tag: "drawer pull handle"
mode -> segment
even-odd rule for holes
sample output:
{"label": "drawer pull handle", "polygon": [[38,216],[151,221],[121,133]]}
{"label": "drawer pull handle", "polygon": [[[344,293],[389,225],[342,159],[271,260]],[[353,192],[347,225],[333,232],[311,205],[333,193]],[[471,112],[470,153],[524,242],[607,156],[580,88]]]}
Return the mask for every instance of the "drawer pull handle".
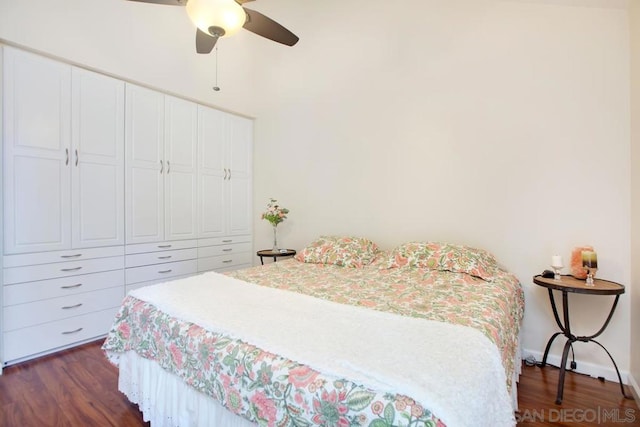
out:
{"label": "drawer pull handle", "polygon": [[231,239],[227,240],[222,240],[223,243],[230,243],[234,241]]}
{"label": "drawer pull handle", "polygon": [[80,254],[68,255],[62,255],[61,258],[69,259],[70,258],[76,258],[82,256],[81,252]]}
{"label": "drawer pull handle", "polygon": [[225,260],[221,262],[225,263],[230,263],[234,261],[232,260]]}
{"label": "drawer pull handle", "polygon": [[79,332],[83,330],[83,328],[81,327],[77,329],[72,331],[67,331],[61,333],[64,335],[74,334]]}
{"label": "drawer pull handle", "polygon": [[63,306],[62,309],[67,310],[77,308],[82,306],[83,304],[81,303],[76,304],[71,306]]}
{"label": "drawer pull handle", "polygon": [[161,249],[168,248],[169,248],[173,245],[170,244],[168,245],[158,245],[157,247]]}
{"label": "drawer pull handle", "polygon": [[78,266],[80,267],[71,268],[61,269],[62,272],[68,272],[77,271],[83,268],[81,267],[83,266]]}
{"label": "drawer pull handle", "polygon": [[168,270],[157,271],[159,272],[157,273],[164,274],[172,272],[172,269],[170,269]]}
{"label": "drawer pull handle", "polygon": [[221,251],[226,252],[230,252],[234,249],[230,248],[226,248],[228,249],[224,249]]}
{"label": "drawer pull handle", "polygon": [[169,255],[170,256],[161,256],[157,258],[159,259],[169,259],[173,257]]}
{"label": "drawer pull handle", "polygon": [[77,288],[82,286],[82,283],[79,283],[79,284],[63,286],[61,286],[61,289],[70,289]]}

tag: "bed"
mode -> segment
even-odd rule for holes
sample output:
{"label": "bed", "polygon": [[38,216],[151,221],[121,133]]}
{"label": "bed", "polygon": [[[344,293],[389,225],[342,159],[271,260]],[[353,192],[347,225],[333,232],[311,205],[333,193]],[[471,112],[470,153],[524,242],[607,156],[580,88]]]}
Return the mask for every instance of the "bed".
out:
{"label": "bed", "polygon": [[523,291],[516,277],[499,266],[493,255],[478,248],[434,242],[408,242],[389,251],[380,251],[375,243],[363,238],[325,236],[315,240],[293,259],[224,274],[210,273],[134,290],[125,299],[103,346],[108,359],[119,367],[119,389],[138,406],[152,426],[360,426],[420,426],[515,425],[516,380],[519,370],[518,336],[524,308]]}

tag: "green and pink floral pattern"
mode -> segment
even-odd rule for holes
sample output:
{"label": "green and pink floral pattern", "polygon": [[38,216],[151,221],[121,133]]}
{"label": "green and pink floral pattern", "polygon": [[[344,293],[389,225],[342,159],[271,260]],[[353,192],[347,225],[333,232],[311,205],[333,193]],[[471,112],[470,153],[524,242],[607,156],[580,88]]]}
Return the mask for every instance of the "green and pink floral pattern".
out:
{"label": "green and pink floral pattern", "polygon": [[315,426],[334,426],[339,427],[358,426],[381,427],[390,426],[444,427],[444,423],[419,403],[408,397],[388,391],[374,391],[346,379],[332,377],[280,356],[262,350],[252,345],[204,329],[197,325],[174,318],[156,309],[153,305],[127,296],[102,347],[115,364],[119,353],[134,351],[142,357],[153,360],[166,370],[179,376],[190,386],[215,399],[230,411],[262,426],[276,427]]}
{"label": "green and pink floral pattern", "polygon": [[[284,289],[344,304],[360,306],[401,315],[422,318],[473,327],[484,333],[499,349],[509,385],[514,371],[514,360],[516,356],[519,330],[524,312],[524,293],[519,281],[513,274],[497,269],[493,273],[492,282],[468,274],[419,268],[401,268],[379,269],[377,260],[366,268],[345,268],[328,264],[305,264],[290,259],[262,267],[256,267],[227,273],[228,275],[245,281],[275,288]],[[381,253],[383,259],[388,253]]]}
{"label": "green and pink floral pattern", "polygon": [[[179,376],[189,385],[215,399],[229,410],[263,426],[415,426],[420,427],[445,425],[428,408],[428,402],[418,402],[389,390],[372,390],[347,379],[332,377],[278,355],[266,352],[252,345],[172,317],[158,310],[152,305],[129,296],[125,299],[103,347],[110,359],[115,362],[119,353],[133,350],[143,357],[155,361],[166,370]],[[374,265],[363,268],[346,268],[330,264],[305,264],[292,259],[230,273],[233,277],[262,285],[299,292],[339,303],[356,305],[399,314],[471,326],[485,333],[499,347],[510,387],[518,333],[523,311],[523,293],[517,279],[509,273],[499,272],[491,283],[467,274],[438,271],[418,268],[381,270]]]}
{"label": "green and pink floral pattern", "polygon": [[344,267],[362,268],[372,262],[376,257],[379,250],[377,245],[369,239],[356,237],[321,236],[298,253],[295,257],[298,261],[308,263],[331,264]]}
{"label": "green and pink floral pattern", "polygon": [[381,256],[377,263],[382,268],[392,268],[415,267],[469,274],[489,281],[493,280],[495,275],[500,269],[494,256],[485,250],[462,245],[433,242],[409,242],[396,247],[385,256]]}

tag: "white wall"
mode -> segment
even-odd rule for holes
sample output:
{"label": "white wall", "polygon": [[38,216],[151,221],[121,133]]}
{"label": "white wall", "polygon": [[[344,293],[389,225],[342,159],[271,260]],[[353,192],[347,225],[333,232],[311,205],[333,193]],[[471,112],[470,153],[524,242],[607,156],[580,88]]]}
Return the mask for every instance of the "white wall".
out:
{"label": "white wall", "polygon": [[[447,240],[486,247],[520,277],[527,293],[524,348],[540,352],[555,329],[545,290],[533,285],[530,277],[548,267],[552,253],[562,254],[567,263],[573,246],[592,243],[600,254],[600,277],[630,284],[629,43],[628,16],[623,3],[603,1],[579,8],[579,2],[549,2],[455,0],[412,2],[401,8],[397,2],[328,0],[306,3],[293,22],[303,22],[300,46],[275,58],[262,57],[256,61],[273,64],[260,74],[256,128],[255,205],[258,210],[273,196],[291,210],[290,219],[280,227],[281,243],[298,249],[320,233],[368,235],[387,249],[406,240]],[[624,295],[611,325],[601,340],[625,371],[629,365],[629,295]],[[610,298],[571,296],[573,325],[579,333],[594,333],[606,315]],[[612,367],[605,353],[580,343],[576,345],[578,360]],[[255,229],[260,246],[269,247],[269,224],[256,219]],[[272,8],[294,8],[288,0],[272,0]],[[552,352],[560,354],[563,343],[559,339]]]}
{"label": "white wall", "polygon": [[631,84],[632,88],[631,95],[631,140],[632,148],[631,153],[632,173],[632,263],[631,316],[630,320],[631,328],[631,372],[637,399],[640,399],[640,270],[640,213],[640,167],[636,166],[640,164],[640,0],[635,0],[630,3],[631,51],[631,73],[632,79]]}
{"label": "white wall", "polygon": [[[321,1],[261,0],[248,5],[281,22],[302,37],[298,45],[289,49],[244,32],[220,45],[222,93],[212,93],[214,57],[194,55],[192,30],[181,9],[111,0],[0,0],[0,38],[105,72],[257,118],[255,129],[255,211],[256,249],[270,246],[270,227],[258,217],[270,196],[291,209],[290,219],[279,227],[281,244],[299,249],[320,233],[367,235],[386,248],[408,240],[447,240],[488,248],[523,281],[527,300],[524,348],[541,351],[549,335],[555,331],[545,291],[531,283],[531,277],[547,267],[552,254],[561,253],[567,262],[573,245],[593,244],[600,253],[600,277],[630,283],[630,151],[629,26],[625,0],[429,0],[395,3],[384,0],[325,0]],[[625,372],[630,366],[630,303],[626,294],[602,341]],[[597,328],[606,310],[604,298],[572,297],[574,323],[587,334]],[[577,345],[578,363],[611,364],[597,349]]]}

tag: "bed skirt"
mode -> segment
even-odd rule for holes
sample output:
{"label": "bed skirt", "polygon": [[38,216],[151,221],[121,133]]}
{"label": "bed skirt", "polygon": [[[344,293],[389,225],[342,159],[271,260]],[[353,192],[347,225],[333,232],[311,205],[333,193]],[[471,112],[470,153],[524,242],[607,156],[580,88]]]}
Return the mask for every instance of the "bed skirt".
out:
{"label": "bed skirt", "polygon": [[189,386],[177,376],[164,370],[154,361],[143,358],[133,351],[129,351],[120,355],[119,362],[119,378],[118,387],[120,391],[126,395],[131,402],[137,404],[143,415],[144,421],[150,421],[152,427],[181,427],[214,426],[237,427],[255,427],[255,424],[230,412],[215,400]]}
{"label": "bed skirt", "polygon": [[[133,351],[129,351],[120,355],[119,360],[119,375],[118,388],[132,403],[137,404],[143,415],[144,421],[150,421],[152,427],[199,426],[209,425],[231,427],[255,427],[255,424],[230,412],[215,400],[189,386],[177,376],[161,368],[156,362],[143,358]],[[518,409],[517,388],[516,384],[521,370],[520,358],[518,350],[511,395],[514,409]]]}

